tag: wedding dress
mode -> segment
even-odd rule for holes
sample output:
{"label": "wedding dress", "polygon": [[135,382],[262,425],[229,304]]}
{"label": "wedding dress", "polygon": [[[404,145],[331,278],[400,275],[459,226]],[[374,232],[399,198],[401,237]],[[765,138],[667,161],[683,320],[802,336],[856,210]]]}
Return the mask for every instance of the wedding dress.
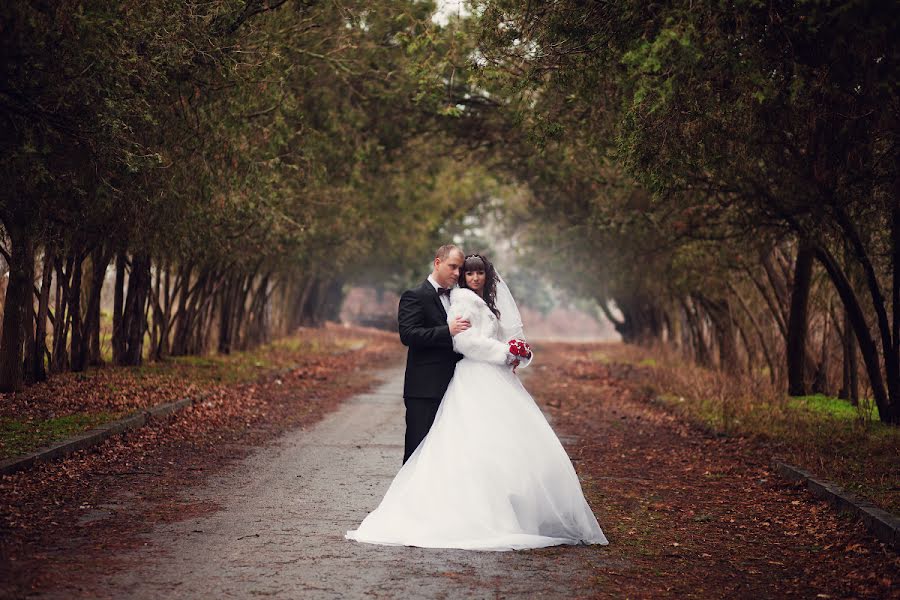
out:
{"label": "wedding dress", "polygon": [[[452,290],[448,323],[460,315],[469,320],[471,327],[453,337],[454,348],[462,355],[427,436],[396,475],[379,506],[365,518],[358,528],[345,534],[347,539],[376,544],[500,551],[568,544],[608,544],[607,540],[584,497],[580,483],[567,454],[537,405],[507,363],[510,328],[504,328],[479,295],[466,288]],[[516,307],[498,302],[502,318],[504,308],[518,315]]]}

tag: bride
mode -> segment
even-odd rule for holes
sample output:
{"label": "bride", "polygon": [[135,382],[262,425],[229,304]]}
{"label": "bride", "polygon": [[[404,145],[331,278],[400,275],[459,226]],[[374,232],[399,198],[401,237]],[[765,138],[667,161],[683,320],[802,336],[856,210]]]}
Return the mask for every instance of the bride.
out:
{"label": "bride", "polygon": [[376,544],[500,551],[579,543],[604,545],[608,542],[585,499],[571,461],[540,410],[514,373],[520,362],[509,351],[508,339],[524,339],[519,311],[504,281],[484,256],[466,256],[459,287],[452,290],[448,323],[460,315],[471,322],[471,327],[453,337],[454,349],[465,356],[457,365],[429,433],[394,478],[380,505],[363,520],[358,529],[345,533],[347,539]]}

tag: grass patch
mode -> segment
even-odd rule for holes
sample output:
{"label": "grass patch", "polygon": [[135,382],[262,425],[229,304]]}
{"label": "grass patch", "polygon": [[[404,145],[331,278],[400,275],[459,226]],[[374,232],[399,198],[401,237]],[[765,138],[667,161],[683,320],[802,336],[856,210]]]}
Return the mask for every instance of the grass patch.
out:
{"label": "grass patch", "polygon": [[655,403],[669,408],[707,429],[721,433],[726,433],[732,430],[731,424],[726,421],[726,412],[722,411],[718,403],[708,398],[701,398],[689,399],[676,394],[664,393],[657,395],[654,399]]}
{"label": "grass patch", "polygon": [[826,396],[822,394],[789,398],[788,405],[791,409],[806,410],[818,415],[840,420],[847,420],[866,419],[872,421],[878,421],[877,406],[870,400],[861,402],[857,407],[847,401],[839,398]]}
{"label": "grass patch", "polygon": [[653,367],[657,366],[657,360],[651,357],[640,357],[633,353],[628,356],[618,353],[615,357],[611,357],[607,351],[595,350],[590,352],[588,356],[591,360],[601,364],[610,364],[614,363],[635,365],[641,367]]}
{"label": "grass patch", "polygon": [[104,423],[112,421],[124,416],[124,413],[101,412],[99,413],[79,413],[41,420],[20,420],[9,418],[0,418],[0,458],[8,458],[26,453],[54,441],[70,437]]}
{"label": "grass patch", "polygon": [[175,369],[195,383],[220,383],[231,384],[254,381],[262,374],[267,371],[296,366],[310,359],[331,356],[352,350],[359,350],[367,344],[367,339],[350,336],[323,336],[319,331],[312,335],[295,335],[283,338],[247,351],[235,351],[229,354],[192,355],[166,358],[164,361],[141,368],[147,371],[168,373]]}
{"label": "grass patch", "polygon": [[601,364],[609,364],[612,362],[610,358],[606,352],[598,351],[594,351],[589,354],[590,359]]}

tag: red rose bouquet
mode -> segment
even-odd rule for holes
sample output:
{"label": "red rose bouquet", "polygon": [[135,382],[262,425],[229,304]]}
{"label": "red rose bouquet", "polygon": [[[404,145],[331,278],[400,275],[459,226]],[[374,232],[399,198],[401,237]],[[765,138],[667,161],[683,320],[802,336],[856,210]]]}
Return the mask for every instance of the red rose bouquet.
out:
{"label": "red rose bouquet", "polygon": [[530,359],[532,354],[530,345],[523,340],[511,339],[509,342],[509,352],[514,356],[521,358]]}

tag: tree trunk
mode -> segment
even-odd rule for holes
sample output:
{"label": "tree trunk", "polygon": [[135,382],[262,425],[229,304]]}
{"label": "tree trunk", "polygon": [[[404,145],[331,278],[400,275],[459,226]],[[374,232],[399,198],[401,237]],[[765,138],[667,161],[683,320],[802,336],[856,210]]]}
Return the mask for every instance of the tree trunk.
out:
{"label": "tree trunk", "polygon": [[306,306],[304,307],[305,325],[314,326],[318,326],[317,315],[317,310],[324,292],[325,286],[325,280],[317,277],[313,288],[307,298]]}
{"label": "tree trunk", "polygon": [[693,333],[695,353],[695,361],[700,365],[706,367],[713,367],[712,349],[706,338],[704,330],[703,315],[701,315],[697,300],[693,297],[689,297],[690,303],[685,305],[689,309],[688,316],[688,320],[691,326]]}
{"label": "tree trunk", "polygon": [[31,379],[36,382],[47,380],[47,369],[45,365],[44,358],[47,353],[46,345],[47,329],[47,324],[49,309],[50,290],[52,281],[52,274],[54,266],[54,251],[47,247],[44,256],[42,278],[35,330],[35,339],[34,346],[31,356]]}
{"label": "tree trunk", "polygon": [[204,269],[199,272],[195,283],[191,287],[189,277],[189,270],[183,283],[181,296],[179,302],[179,308],[175,316],[175,331],[171,351],[172,355],[178,356],[189,354],[191,342],[190,336],[198,316],[198,304],[197,299],[201,293],[201,289],[205,288],[206,280],[210,272]]}
{"label": "tree trunk", "polygon": [[828,380],[829,358],[828,349],[829,327],[829,317],[831,313],[830,300],[829,306],[824,319],[821,348],[812,384],[812,393],[829,395]]}
{"label": "tree trunk", "polygon": [[255,345],[256,325],[254,310],[255,298],[253,294],[253,285],[255,275],[246,278],[246,284],[242,284],[238,291],[235,301],[236,305],[233,328],[239,341],[239,348],[245,350]]}
{"label": "tree trunk", "polygon": [[787,323],[787,313],[790,300],[790,295],[786,278],[781,275],[776,269],[772,262],[773,254],[766,254],[762,256],[761,263],[768,280],[774,292],[776,304],[781,321]]}
{"label": "tree trunk", "polygon": [[[889,378],[893,370],[895,382],[889,382],[888,386],[895,418],[892,422],[900,424],[900,195],[900,177],[896,177],[894,183],[895,193],[892,214],[892,252],[891,256],[892,268],[892,331],[893,369],[887,368]],[[900,162],[896,155],[894,160]]]}
{"label": "tree trunk", "polygon": [[[25,324],[23,329],[25,337],[24,345],[23,379],[25,384],[29,385],[35,383],[32,367],[35,361],[36,349],[34,328],[36,321],[36,313],[34,309],[34,300],[33,293],[29,293],[28,299],[25,303]],[[33,277],[34,273],[32,268],[32,275],[31,288],[34,289]],[[32,265],[34,257],[32,253]]]}
{"label": "tree trunk", "polygon": [[[621,335],[625,327],[625,323],[615,317],[608,305],[608,300],[605,299],[597,303],[606,318],[613,326],[617,332]],[[625,339],[623,335],[623,341]]]}
{"label": "tree trunk", "polygon": [[24,382],[24,371],[26,328],[32,325],[34,271],[34,241],[29,231],[9,228],[8,232],[12,242],[11,247],[9,279],[5,299],[2,336],[0,336],[0,392],[10,392],[20,390]]}
{"label": "tree trunk", "polygon": [[239,284],[235,276],[230,276],[226,285],[220,294],[219,329],[218,342],[218,352],[225,354],[230,354],[231,350],[233,326],[235,326],[234,309],[236,290]]}
{"label": "tree trunk", "polygon": [[86,354],[84,346],[84,330],[81,311],[81,306],[83,263],[84,257],[76,250],[71,284],[69,290],[69,301],[71,321],[71,342],[70,352],[71,370],[75,372],[83,371],[86,366]]}
{"label": "tree trunk", "polygon": [[843,365],[842,386],[838,397],[848,400],[854,405],[858,405],[859,393],[857,367],[857,355],[856,338],[853,333],[848,312],[844,310],[844,321],[841,335],[843,350]]}
{"label": "tree trunk", "polygon": [[738,301],[749,320],[759,341],[764,358],[769,369],[770,383],[774,386],[777,380],[777,374],[775,368],[775,362],[773,359],[763,332],[756,318],[742,296],[730,282],[727,284],[732,294]]}
{"label": "tree trunk", "polygon": [[319,286],[319,281],[317,277],[309,276],[306,280],[306,285],[302,293],[298,307],[298,313],[297,326],[306,326],[311,324],[310,306],[315,304],[314,298]]}
{"label": "tree trunk", "polygon": [[[168,268],[161,264],[157,268],[156,284],[151,287],[150,297],[153,311],[153,324],[151,342],[151,354],[154,360],[161,360],[167,351],[167,341],[166,337],[168,328],[167,323],[167,314],[163,307],[165,299],[161,296],[168,293]],[[163,284],[164,276],[166,281],[166,286],[164,291]]]}
{"label": "tree trunk", "polygon": [[339,278],[327,280],[323,286],[318,305],[316,309],[316,323],[321,324],[327,321],[337,321],[339,317],[341,305],[343,301],[343,280]]}
{"label": "tree trunk", "polygon": [[[896,341],[892,335],[892,325],[888,319],[885,300],[882,294],[876,270],[866,251],[864,243],[849,217],[843,209],[839,207],[835,210],[837,221],[849,242],[855,258],[863,268],[864,279],[870,295],[871,305],[875,312],[877,326],[880,334],[887,387],[887,404],[883,407],[879,406],[880,418],[885,422],[900,424],[900,358]],[[900,254],[900,215],[896,206],[892,214],[891,234],[892,244],[892,256]]]}
{"label": "tree trunk", "polygon": [[841,298],[856,336],[869,379],[874,399],[879,410],[880,419],[885,422],[894,423],[900,423],[900,416],[892,408],[883,380],[876,346],[855,293],[846,277],[831,254],[823,246],[816,246],[815,251],[815,256],[825,268]]}
{"label": "tree trunk", "polygon": [[103,363],[100,344],[101,332],[101,306],[102,290],[105,280],[106,271],[111,259],[111,253],[101,246],[95,250],[93,254],[91,278],[86,315],[85,330],[87,357],[87,365],[98,366]]}
{"label": "tree trunk", "polygon": [[118,251],[116,258],[116,276],[114,286],[114,296],[112,346],[113,363],[117,365],[124,364],[125,360],[126,340],[124,325],[124,295],[127,259],[126,255],[124,251]]}
{"label": "tree trunk", "polygon": [[221,285],[221,279],[224,275],[211,270],[205,279],[205,283],[197,298],[196,318],[194,326],[189,333],[189,353],[199,355],[204,354],[209,347],[209,340],[214,327],[212,326],[214,301]]}
{"label": "tree trunk", "polygon": [[66,258],[65,265],[59,260],[55,260],[57,275],[56,298],[56,307],[54,324],[53,351],[51,366],[51,371],[56,373],[64,371],[68,368],[68,358],[67,343],[70,314],[68,305],[69,289],[69,279],[74,262],[74,258],[71,254]]}
{"label": "tree trunk", "polygon": [[[174,303],[174,298],[171,286],[171,264],[167,264],[163,271],[162,298],[162,315],[160,344],[158,354],[158,358],[162,358],[169,354],[169,337],[171,328],[172,316],[172,307]],[[176,277],[176,284],[174,294],[178,293],[178,280]]]}
{"label": "tree trunk", "polygon": [[147,326],[145,313],[147,297],[150,285],[150,258],[148,253],[141,251],[134,254],[132,258],[132,269],[129,277],[128,290],[123,313],[123,330],[126,346],[121,365],[141,365],[142,359],[143,338]]}
{"label": "tree trunk", "polygon": [[732,375],[736,375],[740,372],[737,351],[736,338],[729,305],[724,300],[711,300],[702,296],[696,297],[711,319],[719,352],[718,368]]}
{"label": "tree trunk", "polygon": [[244,346],[246,348],[255,347],[267,341],[268,337],[268,322],[267,315],[269,300],[269,284],[270,274],[266,273],[255,287],[249,288],[250,305],[247,311]]}
{"label": "tree trunk", "polygon": [[801,242],[796,258],[787,331],[786,348],[788,383],[788,393],[792,396],[804,396],[807,390],[805,379],[806,341],[808,330],[808,302],[812,279],[813,251],[807,243]]}
{"label": "tree trunk", "polygon": [[786,339],[787,335],[787,326],[785,322],[783,314],[776,298],[771,298],[764,284],[755,277],[753,271],[748,268],[745,271],[748,277],[762,297],[768,308],[783,338]]}

